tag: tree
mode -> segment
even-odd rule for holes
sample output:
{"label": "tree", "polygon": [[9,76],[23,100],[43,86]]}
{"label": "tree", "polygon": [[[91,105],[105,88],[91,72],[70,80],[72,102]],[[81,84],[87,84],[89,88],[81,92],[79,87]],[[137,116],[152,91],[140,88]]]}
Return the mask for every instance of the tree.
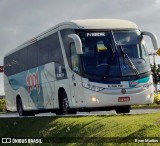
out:
{"label": "tree", "polygon": [[160,65],[156,66],[155,62],[153,65],[151,63],[151,70],[153,78],[153,81],[155,86],[155,90],[157,93],[157,85],[160,81]]}

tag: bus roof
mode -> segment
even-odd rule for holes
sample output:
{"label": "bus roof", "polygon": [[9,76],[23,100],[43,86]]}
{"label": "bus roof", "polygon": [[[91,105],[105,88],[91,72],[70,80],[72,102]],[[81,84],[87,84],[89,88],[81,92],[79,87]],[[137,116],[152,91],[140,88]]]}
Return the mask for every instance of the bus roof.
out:
{"label": "bus roof", "polygon": [[126,20],[114,19],[83,19],[81,20],[75,20],[68,22],[64,22],[60,23],[44,32],[40,34],[19,46],[7,53],[5,56],[7,56],[19,50],[24,47],[29,45],[45,37],[54,32],[55,32],[55,30],[68,28],[77,29],[111,29],[120,30],[131,29],[138,29],[138,26],[134,23],[130,21]]}
{"label": "bus roof", "polygon": [[86,19],[82,20],[75,20],[70,22],[73,22],[76,26],[77,24],[78,28],[87,29],[136,29],[139,27],[134,23],[132,22],[127,20],[113,19]]}

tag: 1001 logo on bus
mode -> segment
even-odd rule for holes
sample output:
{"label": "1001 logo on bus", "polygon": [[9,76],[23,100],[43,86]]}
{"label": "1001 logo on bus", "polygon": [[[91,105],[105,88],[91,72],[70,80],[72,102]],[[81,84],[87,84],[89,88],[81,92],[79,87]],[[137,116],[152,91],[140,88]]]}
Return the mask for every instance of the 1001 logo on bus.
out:
{"label": "1001 logo on bus", "polygon": [[29,70],[26,78],[26,80],[28,88],[28,92],[30,95],[33,90],[37,90],[38,94],[40,93],[40,84],[39,80],[38,67],[36,71],[37,72],[30,73]]}

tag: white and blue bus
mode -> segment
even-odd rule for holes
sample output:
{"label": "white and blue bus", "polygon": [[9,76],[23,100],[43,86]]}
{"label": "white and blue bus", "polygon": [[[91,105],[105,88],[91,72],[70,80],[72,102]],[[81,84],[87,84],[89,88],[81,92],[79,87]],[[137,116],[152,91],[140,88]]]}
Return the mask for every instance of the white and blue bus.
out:
{"label": "white and blue bus", "polygon": [[145,35],[150,37],[155,50],[158,49],[157,37],[152,32],[141,32],[136,24],[132,22],[124,20],[106,19],[92,19],[88,20],[78,20],[69,22],[61,23],[21,45],[4,56],[4,80],[5,94],[7,101],[7,109],[11,111],[18,111],[20,116],[31,115],[41,112],[54,112],[58,115],[65,114],[76,114],[77,111],[114,110],[118,113],[130,113],[130,105],[143,104],[149,104],[153,102],[153,82],[148,54],[144,40],[144,35]]}

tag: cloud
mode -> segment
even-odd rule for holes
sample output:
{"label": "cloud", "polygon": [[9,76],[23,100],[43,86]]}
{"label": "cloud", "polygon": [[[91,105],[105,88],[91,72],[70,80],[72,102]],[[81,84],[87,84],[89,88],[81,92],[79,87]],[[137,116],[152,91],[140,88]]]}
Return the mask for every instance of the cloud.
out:
{"label": "cloud", "polygon": [[159,30],[160,18],[159,12],[160,6],[160,1],[158,0],[124,0],[28,0],[24,1],[20,0],[1,0],[0,3],[0,53],[0,66],[3,62],[3,56],[9,51],[38,34],[46,30],[60,22],[73,20],[74,19],[99,18],[110,18],[127,19],[137,23],[139,27],[143,30],[148,30],[153,32],[157,35],[160,41],[160,28]]}

